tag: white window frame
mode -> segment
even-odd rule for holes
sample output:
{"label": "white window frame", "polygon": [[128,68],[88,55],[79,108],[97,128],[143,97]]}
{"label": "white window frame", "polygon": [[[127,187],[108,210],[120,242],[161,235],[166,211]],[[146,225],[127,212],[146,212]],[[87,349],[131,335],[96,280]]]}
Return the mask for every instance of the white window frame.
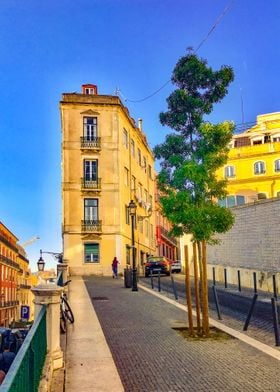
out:
{"label": "white window frame", "polygon": [[280,159],[276,159],[274,162],[274,172],[279,173],[280,171]]}
{"label": "white window frame", "polygon": [[226,167],[225,165],[224,172],[225,178],[231,178],[235,177],[235,167],[232,165],[227,165]]}
{"label": "white window frame", "polygon": [[128,132],[124,127],[123,132],[123,143],[126,149],[128,149]]}
{"label": "white window frame", "polygon": [[[259,175],[264,174],[266,173],[266,169],[265,162],[263,161],[257,161],[253,163],[255,164],[254,165],[253,167],[254,171],[254,175]],[[263,170],[261,171],[262,166],[263,166]]]}

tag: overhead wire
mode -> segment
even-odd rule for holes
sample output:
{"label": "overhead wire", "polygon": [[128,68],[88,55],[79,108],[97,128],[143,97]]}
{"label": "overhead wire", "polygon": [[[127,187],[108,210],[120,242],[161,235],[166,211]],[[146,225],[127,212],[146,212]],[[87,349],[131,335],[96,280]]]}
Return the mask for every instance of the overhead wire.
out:
{"label": "overhead wire", "polygon": [[[223,11],[218,17],[214,23],[212,27],[205,37],[202,40],[194,52],[195,54],[207,40],[216,28],[220,22],[221,20],[226,14],[232,6],[235,0],[231,0],[227,5]],[[120,89],[117,89],[119,94],[122,95],[126,102],[139,103],[144,101],[154,96],[155,95],[171,82],[171,78],[162,85],[162,86],[152,93],[145,97],[141,99],[135,100],[129,99],[124,96]]]}

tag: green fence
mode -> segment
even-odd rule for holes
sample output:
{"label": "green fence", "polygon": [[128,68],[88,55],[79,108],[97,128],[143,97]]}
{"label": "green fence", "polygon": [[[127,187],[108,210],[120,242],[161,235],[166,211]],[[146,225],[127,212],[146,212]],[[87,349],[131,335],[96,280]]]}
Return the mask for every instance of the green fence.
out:
{"label": "green fence", "polygon": [[43,367],[44,365],[47,349],[46,322],[46,306],[43,306],[26,337],[4,380],[4,381],[0,387],[0,392],[37,392]]}

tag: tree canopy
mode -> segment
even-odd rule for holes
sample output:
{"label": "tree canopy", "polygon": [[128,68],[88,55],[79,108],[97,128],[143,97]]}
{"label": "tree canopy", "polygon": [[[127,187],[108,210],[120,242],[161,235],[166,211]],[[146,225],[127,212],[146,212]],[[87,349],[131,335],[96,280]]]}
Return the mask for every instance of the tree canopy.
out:
{"label": "tree canopy", "polygon": [[225,232],[232,226],[234,219],[232,213],[227,209],[218,205],[217,200],[226,197],[226,181],[217,179],[216,175],[217,169],[226,163],[229,150],[228,146],[232,136],[234,124],[228,121],[218,124],[212,124],[204,120],[204,116],[212,112],[214,104],[220,102],[227,94],[229,84],[233,81],[234,75],[231,67],[223,66],[217,71],[212,70],[204,59],[199,59],[195,54],[191,53],[179,59],[173,71],[172,81],[177,87],[167,99],[168,111],[160,113],[160,123],[171,128],[175,131],[167,135],[165,141],[154,148],[155,157],[160,160],[161,170],[158,176],[158,184],[162,194],[161,201],[163,212],[173,224],[173,234],[178,235],[185,233],[191,233],[196,241],[213,240],[215,233]]}

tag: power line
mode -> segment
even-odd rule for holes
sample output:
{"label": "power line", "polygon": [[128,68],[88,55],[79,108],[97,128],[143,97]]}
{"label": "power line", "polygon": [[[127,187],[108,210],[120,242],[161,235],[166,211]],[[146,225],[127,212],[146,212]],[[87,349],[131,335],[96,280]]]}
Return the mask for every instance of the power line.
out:
{"label": "power line", "polygon": [[[198,46],[194,52],[195,54],[207,40],[216,28],[223,17],[224,17],[231,7],[234,1],[235,0],[231,0],[221,14],[219,15],[214,24],[208,33],[203,39]],[[172,81],[171,80],[170,78],[168,81],[164,83],[161,87],[149,95],[141,99],[136,100],[132,100],[127,98],[122,94],[120,89],[118,89],[118,94],[123,96],[125,100],[125,101],[129,102],[136,103],[142,102],[150,98],[155,95],[160,91],[168,84]]]}

